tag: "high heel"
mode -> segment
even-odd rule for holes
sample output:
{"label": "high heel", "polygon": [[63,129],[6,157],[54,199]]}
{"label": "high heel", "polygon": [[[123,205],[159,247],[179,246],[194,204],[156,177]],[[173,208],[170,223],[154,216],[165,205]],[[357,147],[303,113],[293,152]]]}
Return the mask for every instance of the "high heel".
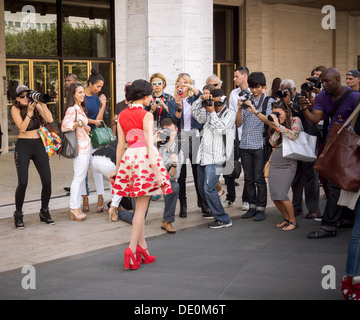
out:
{"label": "high heel", "polygon": [[104,200],[102,195],[98,195],[97,209],[97,213],[102,213],[104,210]]}
{"label": "high heel", "polygon": [[139,264],[142,262],[142,263],[146,264],[150,264],[155,262],[156,257],[154,256],[150,256],[147,251],[149,249],[144,249],[139,245],[137,245],[136,253],[136,257]]}
{"label": "high heel", "polygon": [[117,213],[117,209],[115,207],[111,206],[108,211],[109,215],[109,222],[115,222],[119,221],[119,218]]}
{"label": "high heel", "polygon": [[84,221],[86,219],[86,215],[82,213],[79,215],[76,213],[74,209],[70,209],[69,215],[70,213],[70,219],[74,221]]}
{"label": "high heel", "polygon": [[139,268],[140,264],[137,260],[135,256],[130,247],[127,247],[125,251],[124,258],[124,267],[125,269],[136,270]]}

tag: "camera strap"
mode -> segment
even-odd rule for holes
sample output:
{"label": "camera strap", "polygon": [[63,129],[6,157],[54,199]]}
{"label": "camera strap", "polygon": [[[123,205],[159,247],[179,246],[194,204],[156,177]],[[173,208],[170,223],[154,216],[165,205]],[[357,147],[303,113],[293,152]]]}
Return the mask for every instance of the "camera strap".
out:
{"label": "camera strap", "polygon": [[355,90],[350,89],[345,92],[337,102],[332,110],[330,114],[330,119],[332,119],[336,114],[338,110],[342,104],[346,99],[352,92],[355,92]]}

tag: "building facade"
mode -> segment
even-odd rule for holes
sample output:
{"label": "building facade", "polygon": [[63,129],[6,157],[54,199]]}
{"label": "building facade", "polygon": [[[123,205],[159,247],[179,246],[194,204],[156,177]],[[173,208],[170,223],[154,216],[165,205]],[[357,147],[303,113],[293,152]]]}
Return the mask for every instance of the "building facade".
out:
{"label": "building facade", "polygon": [[[50,94],[52,99],[49,105],[57,122],[61,120],[64,106],[64,76],[69,73],[76,73],[80,81],[85,84],[92,68],[97,69],[106,78],[103,92],[106,96],[110,117],[113,113],[115,104],[124,98],[124,86],[126,82],[140,78],[149,79],[154,72],[162,72],[168,80],[167,92],[173,94],[176,77],[181,72],[189,73],[200,90],[209,75],[216,73],[224,82],[223,87],[227,94],[233,89],[233,71],[236,66],[245,65],[251,70],[265,72],[268,88],[275,77],[294,79],[298,89],[316,66],[337,67],[345,81],[345,74],[348,70],[360,68],[360,4],[356,1],[318,0],[316,4],[298,0],[283,1],[275,0],[164,0],[160,2],[153,0],[43,0],[0,0],[0,91],[1,95],[0,122],[3,133],[3,154],[16,140],[17,130],[9,119],[9,109],[16,86],[25,83],[31,89]],[[323,11],[326,4],[331,4],[336,11]],[[331,24],[334,17],[336,25]]]}

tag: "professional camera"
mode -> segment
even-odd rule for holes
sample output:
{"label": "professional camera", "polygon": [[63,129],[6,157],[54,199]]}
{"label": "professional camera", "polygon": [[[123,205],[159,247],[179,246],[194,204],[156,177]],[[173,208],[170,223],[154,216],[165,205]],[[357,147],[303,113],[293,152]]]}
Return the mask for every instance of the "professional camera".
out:
{"label": "professional camera", "polygon": [[203,100],[202,103],[202,107],[206,108],[209,107],[213,106],[214,102],[214,100],[212,99],[208,99],[210,100]]}
{"label": "professional camera", "polygon": [[287,87],[282,90],[278,90],[275,94],[278,98],[282,99],[286,97],[286,96],[290,94],[291,97],[291,88]]}
{"label": "professional camera", "polygon": [[247,109],[249,107],[246,103],[246,101],[250,101],[254,106],[255,102],[255,99],[252,93],[247,90],[242,90],[239,94],[240,100],[242,100],[244,102],[242,106],[242,109]]}
{"label": "professional camera", "polygon": [[32,90],[29,92],[30,98],[30,100],[34,101],[35,100],[46,104],[46,103],[50,102],[51,98],[49,95],[40,93],[34,90]]}
{"label": "professional camera", "polygon": [[317,77],[310,77],[306,79],[310,82],[303,83],[301,87],[301,92],[303,96],[306,96],[306,93],[312,91],[314,88],[321,89],[321,80]]}
{"label": "professional camera", "polygon": [[[273,112],[272,114],[275,115],[279,120],[280,114],[279,112],[278,112]],[[270,116],[272,115],[268,115],[268,118],[267,119],[271,122],[273,122],[274,121],[272,117]]]}
{"label": "professional camera", "polygon": [[162,130],[161,128],[159,135],[158,139],[159,139],[158,143],[159,145],[163,145],[167,143],[170,140],[171,132],[169,128],[163,128]]}

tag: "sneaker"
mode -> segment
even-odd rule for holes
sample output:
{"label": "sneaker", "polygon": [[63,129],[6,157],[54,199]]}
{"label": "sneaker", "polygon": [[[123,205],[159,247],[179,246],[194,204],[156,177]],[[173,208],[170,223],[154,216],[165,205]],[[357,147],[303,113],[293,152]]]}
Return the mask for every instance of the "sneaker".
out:
{"label": "sneaker", "polygon": [[50,215],[48,207],[47,209],[41,209],[40,211],[39,218],[40,216],[40,221],[47,224],[51,225],[55,225],[55,221],[53,221]]}
{"label": "sneaker", "polygon": [[314,221],[321,222],[322,220],[322,216],[321,216],[314,218]]}
{"label": "sneaker", "polygon": [[152,196],[151,200],[154,201],[155,201],[159,200],[161,196],[159,195],[155,196]]}
{"label": "sneaker", "polygon": [[245,219],[254,217],[256,215],[257,211],[255,208],[251,208],[241,217]]}
{"label": "sneaker", "polygon": [[223,208],[228,208],[233,206],[234,202],[228,201],[230,200],[226,200],[222,202]]}
{"label": "sneaker", "polygon": [[214,219],[214,216],[210,213],[212,212],[208,213],[204,213],[202,216],[203,219]]}
{"label": "sneaker", "polygon": [[166,222],[168,221],[163,221],[161,227],[161,229],[167,231],[169,233],[176,233],[176,231],[171,224],[172,223]]}
{"label": "sneaker", "polygon": [[231,227],[232,226],[232,222],[227,223],[222,221],[215,220],[215,221],[208,224],[208,227],[212,229],[216,229],[223,228]]}
{"label": "sneaker", "polygon": [[266,217],[265,212],[266,211],[260,210],[256,210],[256,212],[255,216],[254,221],[261,221],[265,220]]}
{"label": "sneaker", "polygon": [[241,207],[242,211],[248,211],[249,209],[249,203],[247,202],[243,202],[242,205],[242,209]]}

